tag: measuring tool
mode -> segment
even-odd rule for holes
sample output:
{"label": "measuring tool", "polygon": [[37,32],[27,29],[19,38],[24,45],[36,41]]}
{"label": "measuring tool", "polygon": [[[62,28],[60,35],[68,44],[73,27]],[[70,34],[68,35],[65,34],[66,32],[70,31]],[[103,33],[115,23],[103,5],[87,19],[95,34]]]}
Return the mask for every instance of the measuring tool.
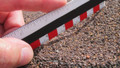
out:
{"label": "measuring tool", "polygon": [[91,0],[73,0],[69,2],[64,6],[65,7],[60,8],[45,15],[40,17],[37,19],[21,27],[5,36],[3,37],[12,37],[24,40],[25,41],[30,44],[33,49],[37,48],[38,47],[45,42],[52,39],[53,38],[58,35],[62,32],[70,28],[76,24],[80,22],[86,18],[94,13],[95,13],[101,9],[105,6],[104,1],[105,0],[93,0],[95,1]]}

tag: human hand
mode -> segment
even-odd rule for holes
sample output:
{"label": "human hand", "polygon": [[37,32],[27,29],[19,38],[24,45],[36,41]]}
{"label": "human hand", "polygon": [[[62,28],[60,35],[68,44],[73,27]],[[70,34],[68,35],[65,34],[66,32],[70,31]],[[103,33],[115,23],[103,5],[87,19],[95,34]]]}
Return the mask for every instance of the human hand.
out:
{"label": "human hand", "polygon": [[[23,17],[22,12],[21,10],[34,11],[39,11],[48,12],[56,9],[66,4],[66,0],[0,0],[0,37],[1,37],[18,28],[25,24],[24,21]],[[25,65],[25,64],[29,63],[33,56],[33,52],[31,47],[30,46],[30,45],[23,41],[18,39],[12,38],[0,38],[0,68],[13,68]]]}

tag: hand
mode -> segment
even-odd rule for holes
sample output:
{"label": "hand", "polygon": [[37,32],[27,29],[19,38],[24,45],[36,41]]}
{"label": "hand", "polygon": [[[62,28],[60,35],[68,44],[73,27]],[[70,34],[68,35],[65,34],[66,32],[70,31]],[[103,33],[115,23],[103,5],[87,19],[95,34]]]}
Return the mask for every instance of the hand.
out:
{"label": "hand", "polygon": [[[0,37],[1,37],[18,28],[25,24],[24,21],[23,17],[22,12],[21,10],[34,11],[39,11],[48,12],[56,9],[66,4],[66,0],[0,0]],[[33,56],[33,52],[31,47],[30,46],[30,45],[23,41],[18,39],[12,38],[0,38],[0,68],[13,68],[21,66],[26,64],[30,62]]]}

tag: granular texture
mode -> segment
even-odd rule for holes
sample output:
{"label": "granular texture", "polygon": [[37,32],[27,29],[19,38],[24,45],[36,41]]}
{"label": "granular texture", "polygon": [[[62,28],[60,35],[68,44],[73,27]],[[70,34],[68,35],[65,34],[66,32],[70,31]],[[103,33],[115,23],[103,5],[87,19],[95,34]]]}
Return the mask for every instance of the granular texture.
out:
{"label": "granular texture", "polygon": [[34,52],[34,57],[31,62],[27,65],[20,68],[79,68],[77,67],[84,68],[120,68],[120,0],[107,0],[106,2],[106,6],[101,10],[95,14],[90,17],[89,17],[80,23],[75,26],[64,32],[58,36],[47,42],[43,45],[37,48]]}

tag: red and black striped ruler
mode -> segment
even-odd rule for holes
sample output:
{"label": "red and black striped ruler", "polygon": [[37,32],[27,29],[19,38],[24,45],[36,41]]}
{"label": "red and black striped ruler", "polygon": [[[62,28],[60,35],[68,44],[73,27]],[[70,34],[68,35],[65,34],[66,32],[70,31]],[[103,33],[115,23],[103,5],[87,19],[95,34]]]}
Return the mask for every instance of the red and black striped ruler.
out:
{"label": "red and black striped ruler", "polygon": [[58,35],[62,32],[70,28],[74,25],[80,22],[86,18],[94,13],[95,13],[101,9],[105,6],[104,1],[105,0],[93,0],[95,1],[91,0],[73,0],[68,3],[68,4],[63,7],[49,13],[35,20],[12,32],[5,36],[3,37],[13,37],[24,40],[25,41],[29,43],[33,49],[37,48],[38,47],[45,42],[52,39],[53,38]]}

